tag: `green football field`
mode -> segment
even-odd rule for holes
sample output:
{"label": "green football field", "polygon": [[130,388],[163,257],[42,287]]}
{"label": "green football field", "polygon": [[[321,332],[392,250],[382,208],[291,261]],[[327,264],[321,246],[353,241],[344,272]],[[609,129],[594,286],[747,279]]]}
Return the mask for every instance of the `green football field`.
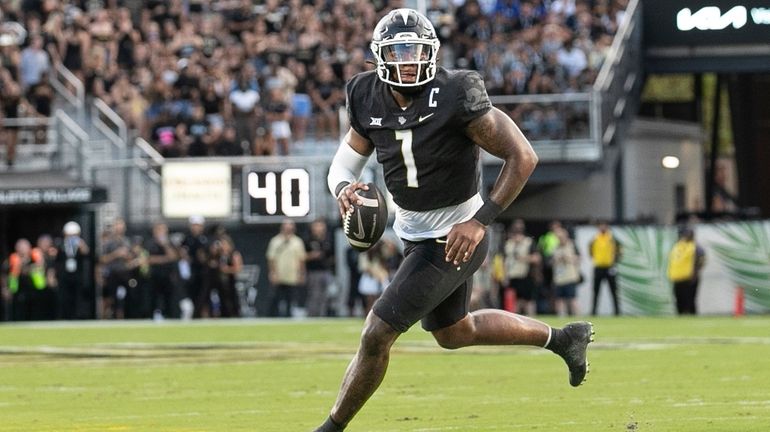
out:
{"label": "green football field", "polygon": [[[487,347],[448,351],[438,348],[428,335],[416,327],[397,341],[384,384],[349,427],[349,431],[545,431],[594,432],[655,431],[767,431],[770,427],[770,317],[724,318],[595,318],[596,342],[590,346],[591,372],[587,383],[576,389],[568,385],[566,368],[559,358],[542,349],[522,347]],[[362,322],[355,320],[331,320],[290,322],[250,320],[188,323],[106,322],[63,324],[0,325],[0,431],[309,431],[324,419],[335,397],[344,370],[356,347]],[[566,320],[545,316],[547,323],[561,326]]]}

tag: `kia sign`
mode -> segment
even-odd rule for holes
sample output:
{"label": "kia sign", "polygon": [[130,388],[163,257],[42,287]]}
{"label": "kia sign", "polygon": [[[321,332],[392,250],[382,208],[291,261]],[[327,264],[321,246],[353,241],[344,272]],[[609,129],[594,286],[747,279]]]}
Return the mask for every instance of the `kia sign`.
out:
{"label": "kia sign", "polygon": [[648,46],[701,46],[770,43],[770,3],[766,0],[643,0],[643,6],[645,25],[645,41]]}
{"label": "kia sign", "polygon": [[743,6],[736,6],[726,12],[722,13],[719,7],[709,6],[701,9],[695,12],[688,8],[684,8],[677,13],[677,28],[681,31],[689,31],[694,29],[701,30],[722,30],[730,26],[736,29],[740,29],[747,25],[750,16],[751,21],[756,25],[770,25],[770,8],[752,8],[750,14],[747,8]]}
{"label": "kia sign", "polygon": [[642,0],[644,25],[645,65],[648,72],[728,71],[770,71],[770,0]]}
{"label": "kia sign", "polygon": [[722,14],[719,8],[710,6],[702,8],[696,12],[692,12],[690,8],[684,8],[677,13],[677,28],[681,31],[689,31],[694,29],[701,30],[722,30],[730,26],[738,30],[747,24],[747,9],[743,6],[737,6]]}

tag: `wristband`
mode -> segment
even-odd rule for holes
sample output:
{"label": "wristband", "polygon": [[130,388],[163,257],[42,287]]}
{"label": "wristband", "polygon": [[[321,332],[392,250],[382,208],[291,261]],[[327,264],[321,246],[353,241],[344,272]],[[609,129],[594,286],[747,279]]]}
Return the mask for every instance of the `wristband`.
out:
{"label": "wristband", "polygon": [[342,190],[350,184],[350,182],[344,181],[342,182],[340,182],[335,188],[335,195],[338,199],[340,195],[342,191]]}
{"label": "wristband", "polygon": [[503,210],[503,208],[499,205],[490,199],[486,199],[483,204],[481,208],[477,211],[473,217],[475,219],[483,225],[487,226],[492,223]]}

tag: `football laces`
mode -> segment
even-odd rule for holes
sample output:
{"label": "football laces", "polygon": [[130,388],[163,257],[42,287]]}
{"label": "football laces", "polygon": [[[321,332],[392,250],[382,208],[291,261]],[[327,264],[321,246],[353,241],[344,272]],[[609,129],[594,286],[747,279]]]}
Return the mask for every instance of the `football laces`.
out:
{"label": "football laces", "polygon": [[350,229],[350,223],[351,217],[354,211],[354,209],[352,205],[348,208],[348,209],[343,220],[343,228],[345,235],[349,235]]}

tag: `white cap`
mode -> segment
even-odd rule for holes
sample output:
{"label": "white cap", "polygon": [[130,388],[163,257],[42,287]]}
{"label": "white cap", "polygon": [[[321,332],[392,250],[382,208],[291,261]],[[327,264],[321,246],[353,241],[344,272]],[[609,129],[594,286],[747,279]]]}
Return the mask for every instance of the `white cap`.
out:
{"label": "white cap", "polygon": [[78,235],[81,233],[81,229],[80,225],[76,222],[72,221],[69,221],[64,225],[63,230],[63,234],[66,235]]}
{"label": "white cap", "polygon": [[194,225],[204,225],[205,221],[204,217],[199,215],[191,215],[188,220],[189,224]]}

